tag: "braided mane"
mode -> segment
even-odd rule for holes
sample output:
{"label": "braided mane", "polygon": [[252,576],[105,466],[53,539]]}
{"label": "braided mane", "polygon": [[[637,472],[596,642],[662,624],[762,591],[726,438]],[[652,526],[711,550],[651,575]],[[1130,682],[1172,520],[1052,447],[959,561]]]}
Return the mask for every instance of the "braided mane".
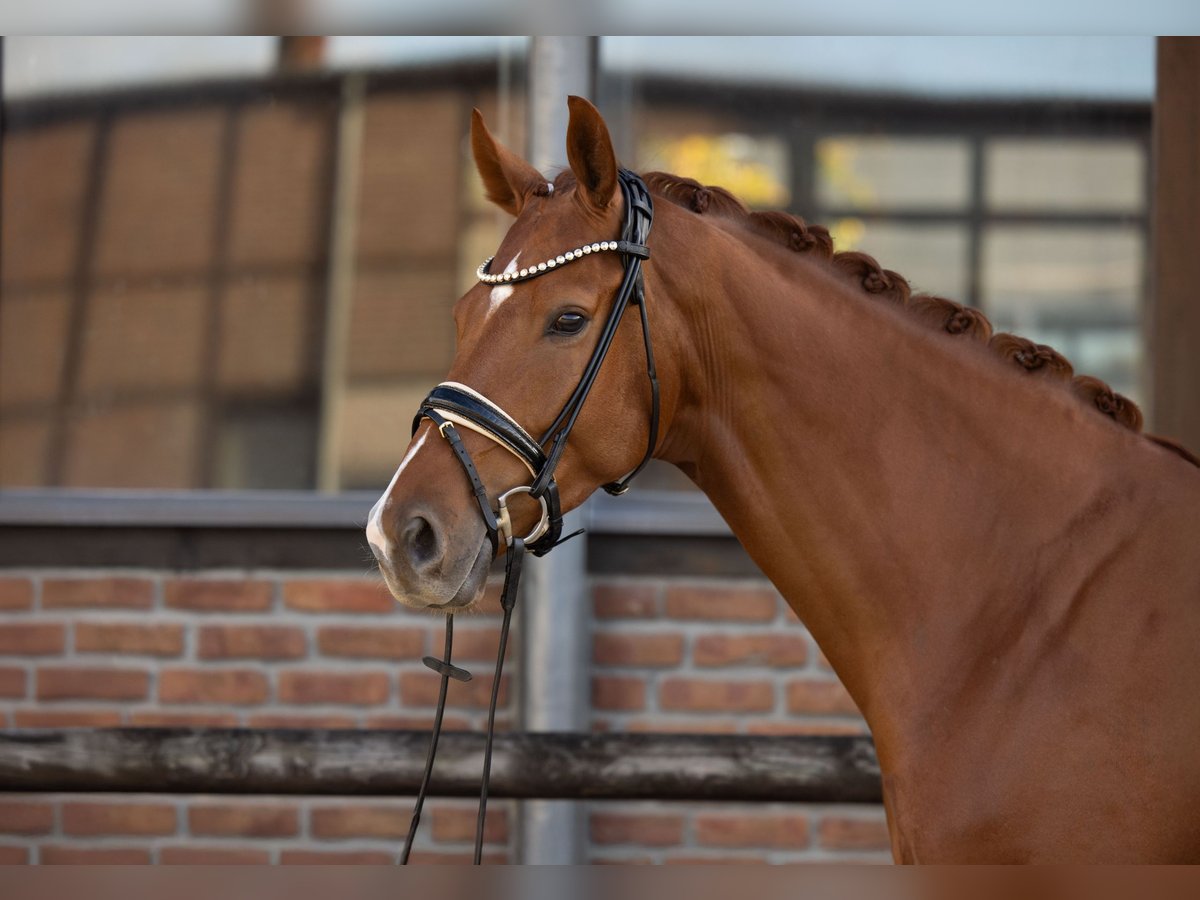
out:
{"label": "braided mane", "polygon": [[[692,179],[661,172],[650,172],[642,175],[652,193],[694,213],[709,214],[740,223],[753,232],[797,253],[810,253],[829,261],[836,271],[870,295],[904,308],[919,321],[937,331],[975,340],[1028,375],[1064,384],[1087,406],[1133,432],[1141,432],[1144,416],[1130,399],[1112,390],[1106,383],[1094,377],[1075,374],[1071,363],[1053,348],[1010,333],[995,333],[984,313],[943,297],[926,294],[913,295],[907,280],[894,271],[883,268],[871,255],[856,251],[834,252],[832,237],[825,227],[807,223],[801,218],[781,211],[753,212],[725,188],[703,185]],[[1200,468],[1200,459],[1171,439],[1145,435],[1150,440],[1173,451]]]}

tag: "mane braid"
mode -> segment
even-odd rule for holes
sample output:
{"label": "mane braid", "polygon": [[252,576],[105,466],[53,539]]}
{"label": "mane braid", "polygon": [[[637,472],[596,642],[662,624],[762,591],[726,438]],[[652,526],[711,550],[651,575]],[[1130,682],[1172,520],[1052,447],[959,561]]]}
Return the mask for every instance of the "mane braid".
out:
{"label": "mane braid", "polygon": [[[918,321],[940,333],[973,339],[1027,374],[1068,385],[1074,395],[1091,408],[1133,432],[1141,432],[1143,416],[1135,403],[1092,376],[1076,376],[1070,362],[1050,347],[1013,334],[995,333],[984,313],[948,299],[926,294],[912,295],[908,281],[894,271],[883,268],[873,257],[858,251],[834,252],[832,237],[825,227],[807,224],[804,219],[782,211],[752,211],[725,188],[704,185],[692,179],[658,171],[641,175],[653,194],[697,215],[713,215],[739,224],[754,233],[792,251],[812,255],[831,264],[833,269],[873,298],[880,299],[907,310]],[[1147,438],[1200,467],[1200,459],[1171,439],[1146,434]]]}

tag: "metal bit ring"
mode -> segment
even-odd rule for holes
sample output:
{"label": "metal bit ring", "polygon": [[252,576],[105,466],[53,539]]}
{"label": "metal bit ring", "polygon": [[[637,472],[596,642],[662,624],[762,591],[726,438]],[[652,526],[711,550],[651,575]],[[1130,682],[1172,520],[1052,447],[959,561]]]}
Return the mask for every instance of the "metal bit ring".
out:
{"label": "metal bit ring", "polygon": [[[497,522],[500,530],[504,537],[506,546],[510,546],[513,542],[512,525],[509,511],[507,505],[507,500],[515,494],[524,493],[532,495],[532,486],[521,485],[510,489],[500,495],[497,499],[498,508],[497,515]],[[523,540],[527,545],[535,542],[543,536],[549,529],[549,511],[547,501],[544,495],[540,495],[534,498],[539,502],[541,509],[541,516],[539,521]]]}

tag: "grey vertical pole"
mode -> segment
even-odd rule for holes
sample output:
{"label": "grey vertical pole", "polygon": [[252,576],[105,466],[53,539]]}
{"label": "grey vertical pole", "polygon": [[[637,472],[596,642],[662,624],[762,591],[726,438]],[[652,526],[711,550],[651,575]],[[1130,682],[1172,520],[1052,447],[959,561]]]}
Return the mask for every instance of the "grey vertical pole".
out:
{"label": "grey vertical pole", "polygon": [[[559,547],[542,559],[529,558],[525,564],[520,612],[521,686],[521,725],[527,731],[578,731],[588,727],[590,648],[588,638],[591,612],[586,589],[585,536],[580,536]],[[529,49],[528,108],[529,157],[533,165],[543,172],[566,162],[565,141],[568,117],[566,98],[569,94],[592,97],[596,56],[596,39],[584,36],[532,37]],[[518,860],[525,864],[572,864],[582,862],[584,842],[582,804],[570,801],[525,801],[519,811]],[[581,513],[577,510],[565,517],[564,535],[580,528]]]}
{"label": "grey vertical pole", "polygon": [[364,74],[351,72],[343,77],[336,129],[336,153],[330,230],[317,464],[317,488],[323,492],[337,491],[340,487],[343,435],[342,430],[356,261],[356,243],[361,159],[365,125],[366,83]]}

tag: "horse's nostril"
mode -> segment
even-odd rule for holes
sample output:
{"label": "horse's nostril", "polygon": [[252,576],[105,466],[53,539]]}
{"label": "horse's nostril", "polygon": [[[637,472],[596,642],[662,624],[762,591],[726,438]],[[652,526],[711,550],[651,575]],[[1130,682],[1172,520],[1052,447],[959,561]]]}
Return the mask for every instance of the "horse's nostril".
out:
{"label": "horse's nostril", "polygon": [[440,557],[439,541],[436,532],[425,518],[416,515],[406,526],[403,533],[402,540],[412,566],[416,571],[426,568],[436,562]]}

